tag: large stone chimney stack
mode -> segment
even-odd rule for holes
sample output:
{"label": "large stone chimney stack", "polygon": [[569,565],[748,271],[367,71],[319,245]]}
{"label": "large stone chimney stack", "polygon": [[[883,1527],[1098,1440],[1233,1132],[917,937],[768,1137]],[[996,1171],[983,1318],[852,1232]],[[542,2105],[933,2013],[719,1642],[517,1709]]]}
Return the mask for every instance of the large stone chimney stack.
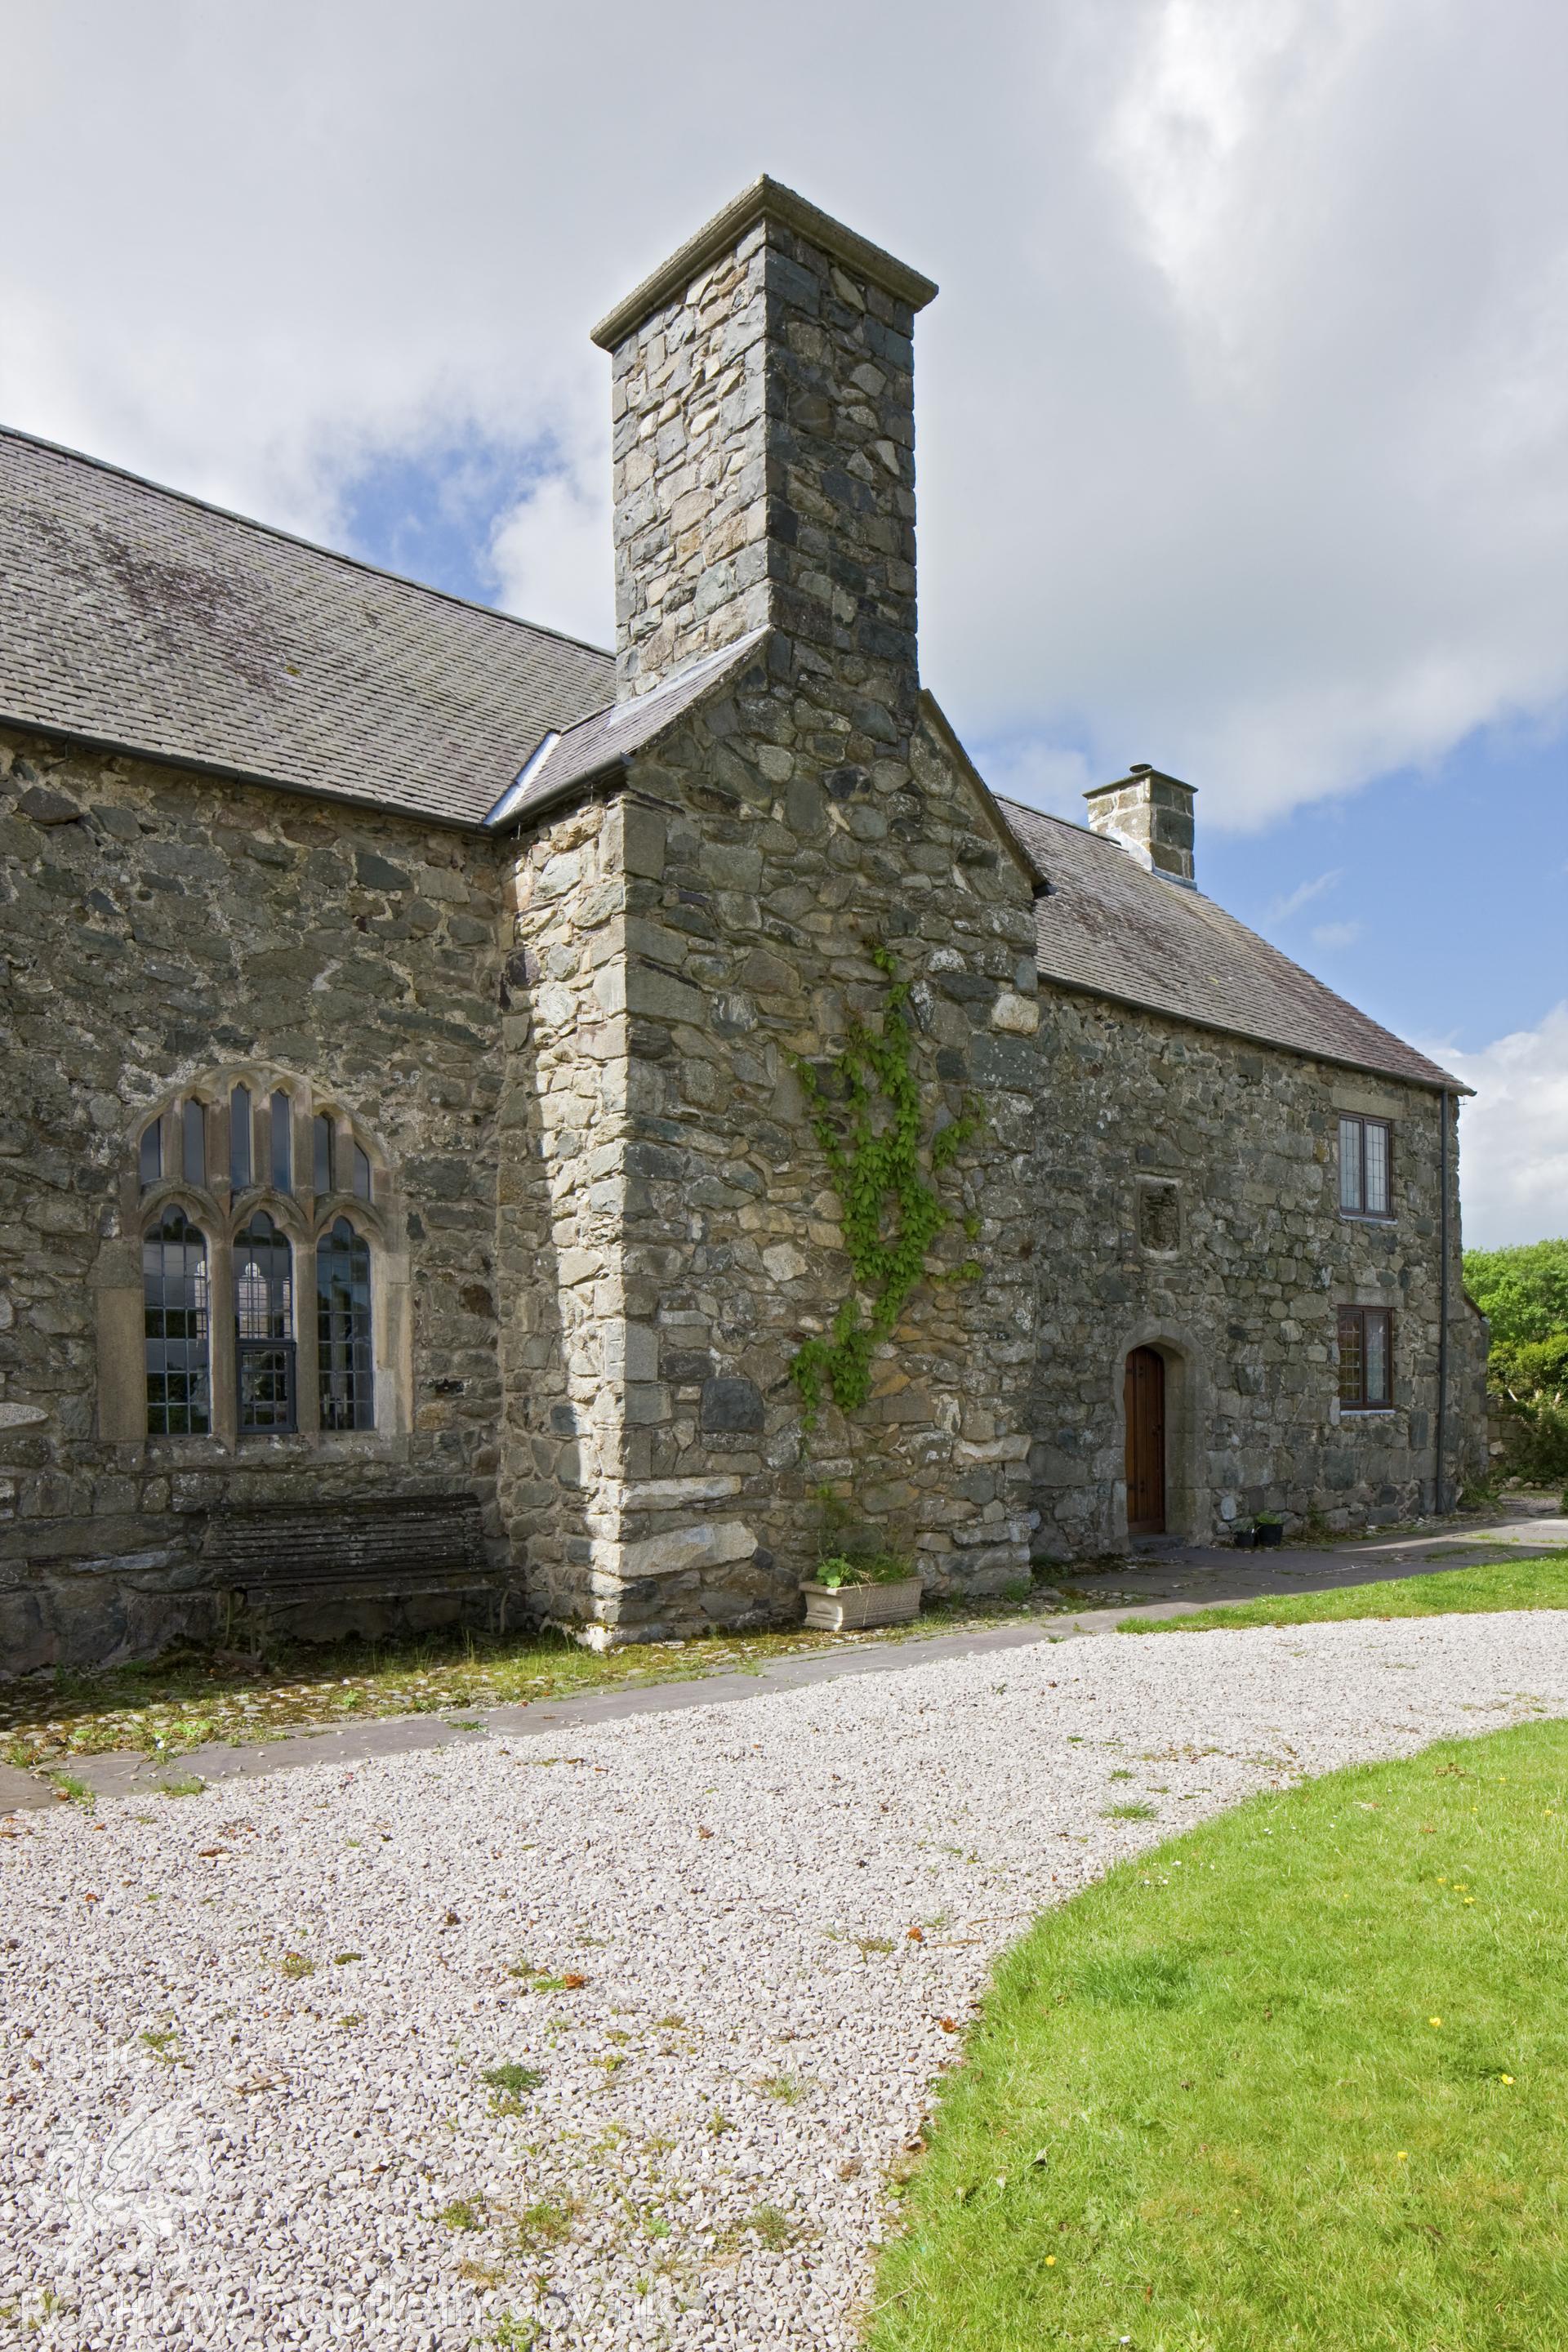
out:
{"label": "large stone chimney stack", "polygon": [[872,733],[883,710],[896,733],[908,733],[917,686],[912,373],[912,318],[937,290],[931,283],[774,182],[761,177],[599,323],[593,339],[613,355],[617,690],[622,699],[650,691],[674,670],[767,625],[795,641],[794,666],[830,669]]}
{"label": "large stone chimney stack", "polygon": [[1144,867],[1184,887],[1194,887],[1194,788],[1142,762],[1136,762],[1124,779],[1091,790],[1087,795],[1089,829],[1121,843]]}

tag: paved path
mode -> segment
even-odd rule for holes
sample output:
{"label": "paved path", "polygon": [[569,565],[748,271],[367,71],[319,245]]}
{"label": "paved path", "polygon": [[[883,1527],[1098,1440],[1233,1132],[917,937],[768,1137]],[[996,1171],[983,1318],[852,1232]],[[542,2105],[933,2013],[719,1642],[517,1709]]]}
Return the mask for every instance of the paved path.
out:
{"label": "paved path", "polygon": [[[127,1750],[71,1760],[70,1775],[104,1798],[156,1790],[174,1776],[214,1782],[480,1741],[499,1736],[585,1726],[745,1699],[770,1690],[797,1689],[847,1677],[901,1672],[924,1664],[1111,1632],[1129,1616],[1168,1617],[1219,1604],[1282,1594],[1329,1591],[1496,1559],[1501,1550],[1532,1557],[1568,1548],[1568,1519],[1535,1512],[1474,1531],[1468,1528],[1390,1538],[1327,1551],[1295,1547],[1260,1553],[1175,1545],[1152,1547],[1107,1571],[1066,1574],[1071,1589],[1101,1605],[971,1632],[858,1643],[841,1651],[775,1659],[752,1670],[595,1693],[579,1697],[352,1723],[253,1744],[209,1743],[169,1759]],[[47,1806],[59,1801],[50,1779],[0,1764],[0,1814]]]}

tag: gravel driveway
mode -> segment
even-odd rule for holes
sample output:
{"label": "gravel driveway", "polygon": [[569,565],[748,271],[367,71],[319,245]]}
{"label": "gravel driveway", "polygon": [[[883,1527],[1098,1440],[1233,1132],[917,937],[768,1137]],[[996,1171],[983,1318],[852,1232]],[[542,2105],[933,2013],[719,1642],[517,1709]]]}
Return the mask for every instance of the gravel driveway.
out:
{"label": "gravel driveway", "polygon": [[[5,2126],[0,2155],[0,2342],[96,2352],[333,2345],[462,2352],[471,2346],[849,2347],[884,2221],[884,2178],[917,2129],[993,1958],[1037,1909],[1199,1816],[1310,1773],[1568,1706],[1568,1620],[1544,1613],[1051,1643],[582,1730],[310,1769],[177,1798],[25,1816],[0,1835]],[[1107,1807],[1142,1799],[1153,1822],[1108,1820]]]}

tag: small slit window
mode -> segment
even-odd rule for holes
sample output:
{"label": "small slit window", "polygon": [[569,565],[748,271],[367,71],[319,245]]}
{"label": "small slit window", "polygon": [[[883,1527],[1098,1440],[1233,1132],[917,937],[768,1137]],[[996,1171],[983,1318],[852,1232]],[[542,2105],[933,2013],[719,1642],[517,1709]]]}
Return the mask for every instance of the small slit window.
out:
{"label": "small slit window", "polygon": [[370,1246],[345,1218],[339,1218],[318,1243],[316,1256],[321,1426],[329,1431],[369,1429],[374,1426],[371,1277]]}
{"label": "small slit window", "polygon": [[330,1193],[334,1188],[334,1122],[330,1115],[317,1114],[313,1120],[313,1188],[319,1195]]}
{"label": "small slit window", "polygon": [[188,1185],[198,1188],[205,1185],[206,1175],[205,1108],[200,1101],[191,1100],[184,1104],[181,1114],[183,1170],[184,1181]]}
{"label": "small slit window", "polygon": [[1392,1312],[1387,1308],[1343,1306],[1338,1313],[1339,1366],[1339,1395],[1342,1407],[1351,1411],[1388,1409],[1392,1404]]}
{"label": "small slit window", "polygon": [[141,1186],[145,1190],[160,1181],[163,1171],[162,1123],[155,1119],[142,1134],[139,1149],[139,1175]]}
{"label": "small slit window", "polygon": [[270,1154],[272,1188],[277,1192],[288,1193],[292,1186],[291,1100],[286,1092],[277,1091],[270,1097]]}
{"label": "small slit window", "polygon": [[353,1149],[353,1190],[357,1198],[368,1202],[372,1199],[372,1168],[369,1157],[360,1146],[355,1144]]}
{"label": "small slit window", "polygon": [[207,1434],[210,1430],[207,1261],[205,1237],[173,1204],[143,1237],[142,1254],[148,1435]]}
{"label": "small slit window", "polygon": [[1340,1157],[1340,1208],[1345,1215],[1388,1218],[1392,1214],[1392,1126],[1385,1120],[1342,1114],[1339,1122]]}
{"label": "small slit window", "polygon": [[252,1101],[249,1088],[242,1083],[233,1088],[230,1098],[230,1182],[236,1192],[245,1191],[251,1185],[253,1170]]}

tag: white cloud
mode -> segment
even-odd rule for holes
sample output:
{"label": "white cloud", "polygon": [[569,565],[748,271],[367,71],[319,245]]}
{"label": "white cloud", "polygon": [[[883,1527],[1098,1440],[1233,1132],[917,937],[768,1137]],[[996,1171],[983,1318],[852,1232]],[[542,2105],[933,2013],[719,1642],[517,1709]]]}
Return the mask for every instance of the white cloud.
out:
{"label": "white cloud", "polygon": [[1326,872],[1310,880],[1301,883],[1292,891],[1276,902],[1269,910],[1270,919],[1277,921],[1286,920],[1305,906],[1336,886],[1342,877],[1342,869],[1336,868]]}
{"label": "white cloud", "polygon": [[1056,747],[1037,737],[1023,737],[974,744],[974,756],[989,787],[997,795],[1048,811],[1082,825],[1088,821],[1082,795],[1105,778],[1097,773],[1083,752]]}
{"label": "white cloud", "polygon": [[492,538],[489,559],[500,584],[500,601],[504,608],[575,636],[604,644],[612,642],[605,620],[612,570],[609,503],[577,478],[563,473],[543,479],[501,520]]}
{"label": "white cloud", "polygon": [[510,601],[599,637],[610,627],[609,570],[587,547],[608,481],[608,365],[585,341],[593,319],[759,167],[770,169],[944,281],[919,331],[924,669],[963,731],[1005,750],[1009,787],[1079,813],[1075,790],[1145,757],[1203,785],[1205,823],[1246,826],[1408,761],[1434,761],[1491,719],[1560,720],[1568,697],[1568,145],[1560,135],[1568,11],[1538,0],[1143,0],[972,11],[957,41],[951,7],[908,0],[891,40],[886,11],[799,0],[784,43],[774,17],[704,0],[665,0],[654,52],[644,11],[615,0],[589,12],[413,0],[276,0],[267,11],[11,0],[0,204],[20,233],[0,248],[0,415],[276,520],[331,536],[344,483],[367,457],[475,437],[563,453],[553,487],[520,488],[493,551]]}
{"label": "white cloud", "polygon": [[1352,945],[1362,936],[1363,927],[1359,921],[1345,920],[1316,925],[1310,934],[1315,944],[1326,950],[1340,950]]}
{"label": "white cloud", "polygon": [[1422,1048],[1477,1091],[1461,1108],[1460,1129],[1465,1237],[1468,1245],[1489,1247],[1568,1234],[1568,1003],[1565,999],[1534,1028],[1508,1034],[1476,1052],[1465,1052],[1448,1044],[1429,1044]]}

